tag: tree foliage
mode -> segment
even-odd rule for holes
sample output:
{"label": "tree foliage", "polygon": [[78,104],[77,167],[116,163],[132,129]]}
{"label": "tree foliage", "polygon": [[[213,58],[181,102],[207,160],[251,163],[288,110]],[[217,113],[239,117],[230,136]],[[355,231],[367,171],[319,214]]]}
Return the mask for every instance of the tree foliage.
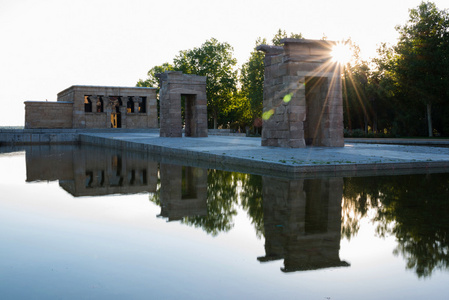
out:
{"label": "tree foliage", "polygon": [[422,2],[418,8],[410,10],[410,14],[408,22],[404,25],[396,28],[400,35],[399,42],[394,48],[396,55],[394,62],[394,71],[403,97],[408,99],[409,103],[417,106],[426,107],[427,111],[428,134],[432,137],[433,131],[432,127],[431,108],[432,104],[441,104],[448,94],[449,66],[449,35],[448,31],[449,27],[449,17],[447,11],[439,10],[434,3],[426,2]]}
{"label": "tree foliage", "polygon": [[138,87],[158,87],[159,83],[159,81],[157,77],[156,78],[156,74],[160,73],[164,73],[166,71],[173,71],[174,69],[173,65],[169,63],[165,63],[159,66],[155,66],[148,71],[147,76],[148,76],[146,80],[139,79],[139,80],[136,85]]}
{"label": "tree foliage", "polygon": [[218,123],[222,124],[227,122],[224,117],[228,113],[232,98],[237,90],[237,70],[235,69],[237,61],[233,56],[233,47],[227,43],[221,43],[217,40],[213,38],[204,43],[201,47],[188,50],[180,51],[178,55],[174,58],[174,68],[186,74],[193,74],[207,77],[207,84],[206,88],[207,98],[207,103],[209,119],[213,119],[214,128],[217,128]]}
{"label": "tree foliage", "polygon": [[[444,116],[444,112],[449,112],[449,104],[447,100],[449,93],[449,18],[448,11],[438,9],[433,2],[422,2],[418,7],[410,10],[409,19],[405,25],[395,27],[399,34],[398,44],[391,46],[382,44],[378,51],[378,57],[372,60],[376,67],[372,77],[378,88],[378,97],[389,102],[382,104],[390,107],[394,113],[386,116],[390,119],[391,132],[396,135],[406,135],[410,136],[423,135],[431,136],[435,133],[442,135],[449,135],[449,123]],[[438,104],[438,111],[431,110]]]}
{"label": "tree foliage", "polygon": [[256,50],[257,46],[267,43],[265,39],[258,38],[256,41],[256,45],[247,62],[242,65],[240,78],[242,95],[248,99],[250,107],[250,114],[252,122],[253,122],[258,118],[262,117],[263,101],[263,95],[264,73],[264,59],[265,55],[261,52]]}
{"label": "tree foliage", "polygon": [[294,33],[289,34],[291,35],[287,35],[286,31],[281,29],[279,29],[272,39],[272,41],[273,45],[280,46],[281,46],[284,44],[280,41],[283,39],[287,38],[298,39],[302,39],[304,38],[302,34],[300,33],[296,34]]}
{"label": "tree foliage", "polygon": [[[259,37],[255,42],[255,46],[247,62],[242,65],[240,77],[241,89],[243,96],[247,98],[249,102],[251,120],[252,124],[259,130],[262,123],[257,121],[262,117],[263,101],[264,68],[264,53],[256,50],[259,45],[267,44],[267,40]],[[285,38],[291,38],[302,39],[303,37],[301,33],[296,34],[294,33],[287,35],[286,31],[279,29],[272,39],[272,43],[275,45],[282,45],[281,40]]]}
{"label": "tree foliage", "polygon": [[[422,2],[418,7],[410,10],[409,19],[404,25],[395,27],[399,34],[398,44],[391,46],[382,43],[378,50],[378,56],[370,62],[361,60],[358,46],[350,40],[346,41],[352,48],[354,60],[344,68],[343,77],[344,125],[347,133],[355,134],[358,129],[363,135],[419,136],[436,134],[449,137],[449,100],[449,11],[438,9],[432,2]],[[243,63],[238,77],[237,62],[233,55],[233,47],[227,43],[222,43],[212,38],[199,47],[179,52],[172,62],[153,67],[149,70],[147,79],[138,81],[137,86],[157,86],[158,81],[155,75],[168,70],[175,70],[207,77],[208,118],[210,127],[219,127],[236,129],[256,128],[256,134],[260,131],[263,102],[264,65],[264,54],[255,50],[258,45],[267,43],[266,39],[258,38],[248,60]],[[288,35],[285,30],[279,29],[271,40],[271,44],[280,45],[283,38],[303,38],[301,33]]]}
{"label": "tree foliage", "polygon": [[[395,27],[399,34],[398,44],[394,45],[381,44],[376,57],[369,63],[365,62],[348,66],[343,77],[344,85],[343,93],[344,97],[345,127],[349,132],[359,129],[365,135],[370,134],[382,136],[386,133],[393,136],[417,136],[432,135],[436,132],[440,135],[449,135],[449,119],[444,117],[449,111],[449,46],[449,19],[447,10],[439,10],[432,2],[423,2],[416,8],[410,10],[409,19],[404,25]],[[431,110],[436,104],[439,110]]]}

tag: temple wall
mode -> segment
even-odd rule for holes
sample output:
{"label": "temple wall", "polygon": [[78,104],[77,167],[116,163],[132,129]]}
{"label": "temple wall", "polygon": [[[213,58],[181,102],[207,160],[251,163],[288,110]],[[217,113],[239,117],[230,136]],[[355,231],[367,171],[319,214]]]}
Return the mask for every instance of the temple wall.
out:
{"label": "temple wall", "polygon": [[109,119],[107,113],[103,112],[105,113],[85,113],[84,119],[86,128],[110,128],[110,117]]}
{"label": "temple wall", "polygon": [[145,115],[133,114],[128,114],[127,112],[126,119],[126,128],[153,128],[157,127],[157,119],[149,118]]}
{"label": "temple wall", "polygon": [[36,101],[25,101],[25,129],[47,129],[68,128],[72,128],[72,113],[73,103],[67,102],[58,102]]}
{"label": "temple wall", "polygon": [[[73,86],[58,93],[58,101],[70,101],[74,103],[73,108],[73,128],[110,128],[112,123],[111,118],[111,114],[120,114],[120,120],[117,126],[123,128],[158,128],[158,122],[156,92],[156,88],[128,87],[83,86]],[[90,111],[86,111],[85,104],[85,99],[87,95],[91,103]],[[133,101],[131,105],[133,111],[128,111],[127,103],[130,99]],[[102,101],[101,106],[97,106],[98,101]],[[141,108],[139,103],[144,103]]]}
{"label": "temple wall", "polygon": [[65,128],[109,128],[113,127],[122,128],[158,128],[158,118],[156,94],[156,88],[126,87],[73,86],[58,93],[57,102],[37,101],[25,101],[25,129],[31,129],[44,128],[48,129]]}

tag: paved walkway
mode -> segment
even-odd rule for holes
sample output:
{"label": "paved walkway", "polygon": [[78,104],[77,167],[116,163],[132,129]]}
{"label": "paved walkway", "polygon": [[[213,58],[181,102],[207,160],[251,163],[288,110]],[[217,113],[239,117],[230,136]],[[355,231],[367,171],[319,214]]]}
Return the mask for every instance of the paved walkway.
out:
{"label": "paved walkway", "polygon": [[128,132],[86,133],[81,135],[81,141],[85,143],[121,148],[147,151],[163,158],[177,159],[180,163],[189,164],[193,162],[202,163],[212,168],[225,169],[248,172],[252,170],[259,172],[298,174],[305,173],[330,172],[344,172],[381,171],[398,172],[402,170],[432,169],[442,171],[449,171],[449,148],[405,145],[370,144],[348,141],[343,148],[311,147],[295,149],[290,148],[262,147],[260,138],[255,138],[211,135],[206,138],[161,138],[156,130],[152,132]]}

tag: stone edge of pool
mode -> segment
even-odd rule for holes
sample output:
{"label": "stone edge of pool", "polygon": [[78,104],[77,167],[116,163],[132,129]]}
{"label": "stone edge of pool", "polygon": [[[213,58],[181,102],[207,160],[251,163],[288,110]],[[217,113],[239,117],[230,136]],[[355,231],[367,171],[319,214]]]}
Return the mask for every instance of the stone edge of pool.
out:
{"label": "stone edge of pool", "polygon": [[[232,171],[261,174],[288,178],[326,176],[355,176],[390,175],[430,172],[447,172],[449,168],[449,147],[444,155],[445,159],[417,160],[412,158],[418,153],[407,153],[404,159],[393,161],[383,160],[371,161],[351,159],[358,154],[356,148],[349,154],[344,154],[343,158],[337,154],[330,160],[325,153],[321,160],[300,162],[286,158],[295,150],[291,149],[264,147],[260,146],[260,139],[237,136],[224,136],[210,135],[210,138],[159,138],[159,130],[85,130],[81,129],[55,130],[0,129],[0,145],[55,144],[85,144],[122,149],[147,152],[162,162],[173,163]],[[346,144],[351,143],[379,144],[379,146],[388,147],[386,144],[422,145],[435,146],[441,145],[448,146],[449,140],[441,140],[437,141],[424,139],[412,140],[384,139],[385,140],[345,139]],[[212,149],[225,149],[210,152],[200,147],[196,147],[200,142]],[[309,147],[307,153],[317,153],[326,149]],[[252,153],[262,153],[270,158],[265,160],[263,156],[252,156]],[[426,151],[435,151],[430,148],[422,149]]]}

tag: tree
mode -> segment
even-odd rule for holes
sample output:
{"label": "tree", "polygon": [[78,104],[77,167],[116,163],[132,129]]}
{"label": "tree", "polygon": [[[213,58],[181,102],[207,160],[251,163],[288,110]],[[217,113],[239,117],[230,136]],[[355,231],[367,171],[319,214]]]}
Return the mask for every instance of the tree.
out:
{"label": "tree", "polygon": [[[259,37],[256,41],[254,49],[251,53],[247,62],[242,65],[241,74],[240,76],[241,88],[243,95],[249,100],[251,112],[251,116],[253,124],[258,125],[256,121],[262,117],[263,101],[264,68],[264,53],[256,50],[257,46],[264,44],[267,44],[267,40]],[[298,34],[292,33],[288,36],[285,30],[279,29],[272,39],[272,43],[275,45],[282,45],[281,40],[285,38],[293,38],[302,39],[303,37],[301,33]]]}
{"label": "tree", "polygon": [[[351,54],[351,60],[343,65],[342,82],[343,101],[344,111],[344,122],[345,128],[351,132],[355,129],[359,129],[363,131],[366,136],[369,132],[371,128],[371,134],[377,134],[379,126],[378,118],[381,107],[380,103],[381,101],[379,91],[378,73],[372,71],[369,66],[368,62],[361,59],[359,46],[350,39],[341,42],[346,45]],[[381,126],[385,126],[385,122],[381,122]]]}
{"label": "tree", "polygon": [[227,110],[226,118],[230,124],[230,129],[235,131],[240,130],[244,130],[246,133],[246,128],[251,126],[252,120],[251,109],[249,99],[245,96],[241,90],[238,90],[234,95],[230,102],[230,104]]}
{"label": "tree", "polygon": [[204,43],[201,47],[182,51],[174,58],[174,69],[182,72],[186,74],[193,74],[207,77],[207,83],[206,88],[208,113],[213,119],[213,126],[216,130],[219,122],[224,123],[220,118],[228,111],[229,105],[234,94],[237,90],[237,72],[235,68],[237,61],[233,56],[233,48],[227,43],[221,43],[213,38]]}
{"label": "tree", "polygon": [[283,30],[279,29],[277,33],[274,36],[272,40],[273,45],[280,46],[284,45],[283,44],[281,41],[281,40],[286,38],[299,39],[304,39],[303,35],[300,33],[297,34],[293,33],[292,33],[288,36],[285,30]]}
{"label": "tree", "polygon": [[449,16],[447,10],[439,10],[434,3],[428,2],[423,2],[415,9],[411,9],[408,22],[403,26],[397,26],[396,29],[400,35],[398,44],[394,48],[396,55],[393,67],[397,82],[404,97],[409,101],[408,105],[423,105],[426,109],[428,132],[429,137],[433,135],[432,116],[432,105],[437,104],[441,104],[448,95],[449,73]]}
{"label": "tree", "polygon": [[159,83],[159,81],[157,77],[156,78],[156,74],[165,72],[166,71],[173,71],[174,69],[173,65],[169,63],[165,63],[159,66],[155,66],[149,70],[147,74],[148,76],[149,77],[145,80],[139,79],[139,80],[136,85],[138,87],[158,87]]}
{"label": "tree", "polygon": [[250,106],[250,111],[252,122],[261,117],[263,108],[263,96],[264,74],[264,53],[256,50],[257,46],[262,44],[266,44],[266,39],[257,38],[256,45],[247,62],[242,65],[240,78],[242,94],[248,99]]}

